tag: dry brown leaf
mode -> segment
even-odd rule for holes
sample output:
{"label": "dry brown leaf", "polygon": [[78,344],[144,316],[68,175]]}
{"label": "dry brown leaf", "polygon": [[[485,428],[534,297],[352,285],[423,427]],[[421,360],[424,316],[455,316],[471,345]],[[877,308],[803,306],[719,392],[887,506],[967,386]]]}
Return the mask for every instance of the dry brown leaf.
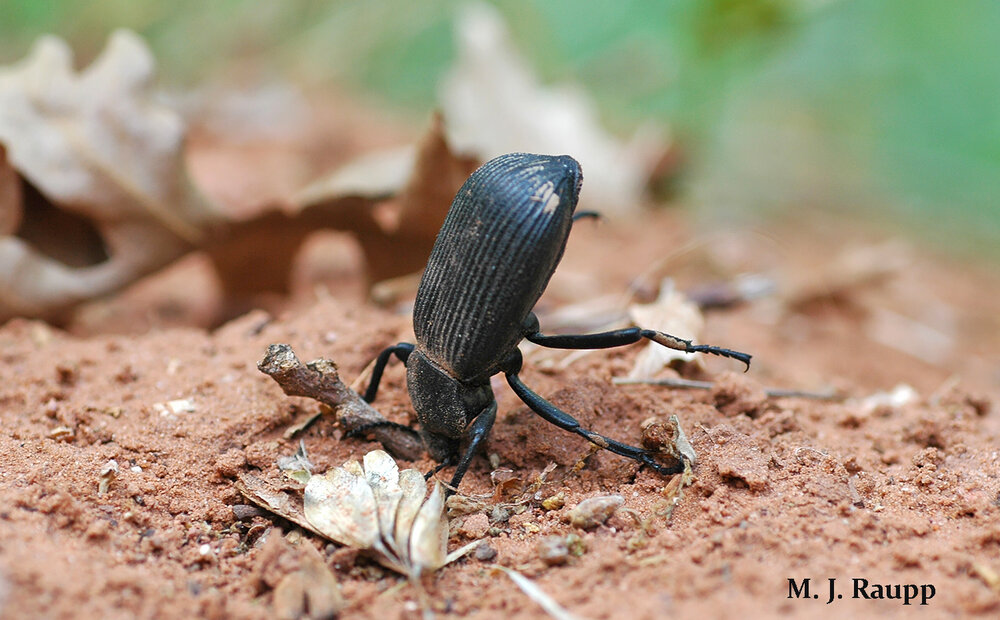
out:
{"label": "dry brown leaf", "polygon": [[[652,304],[634,305],[629,308],[629,313],[633,323],[647,329],[657,330],[685,339],[696,339],[705,322],[696,304],[686,298],[684,294],[676,290],[672,282],[669,278],[662,281],[658,298]],[[675,360],[691,361],[697,358],[697,354],[670,349],[655,343],[649,342],[637,358],[635,363],[628,375],[629,379],[650,379]]]}
{"label": "dry brown leaf", "polygon": [[448,127],[449,142],[462,153],[475,153],[485,161],[503,153],[521,151],[554,154],[570,154],[580,162],[586,179],[586,189],[581,196],[582,203],[607,213],[628,211],[637,207],[655,165],[667,148],[664,132],[654,127],[644,127],[629,144],[623,144],[600,126],[597,113],[589,99],[577,89],[568,87],[545,87],[512,45],[503,19],[495,8],[484,3],[467,5],[456,23],[458,60],[445,80],[440,96]]}
{"label": "dry brown leaf", "polygon": [[13,234],[19,227],[22,216],[20,180],[16,172],[7,161],[5,147],[0,143],[0,236]]}
{"label": "dry brown leaf", "polygon": [[19,315],[62,321],[80,303],[113,293],[195,249],[205,249],[218,271],[226,304],[218,321],[229,319],[255,304],[262,293],[288,293],[291,266],[305,237],[324,227],[356,233],[366,257],[370,283],[420,270],[425,262],[454,194],[478,162],[454,155],[446,144],[439,116],[414,153],[347,167],[331,180],[301,193],[294,205],[273,205],[252,219],[235,222],[201,197],[187,180],[183,157],[185,126],[180,117],[153,98],[154,60],[142,40],[132,32],[117,31],[103,53],[87,70],[73,72],[69,48],[59,39],[45,36],[22,63],[0,68],[0,145],[6,156],[0,158],[0,321]]}
{"label": "dry brown leaf", "polygon": [[[107,294],[178,258],[203,239],[205,228],[219,216],[188,183],[181,152],[185,128],[180,116],[155,101],[152,86],[155,73],[154,59],[140,37],[124,29],[114,33],[104,51],[88,68],[75,73],[68,45],[54,37],[42,37],[24,61],[0,69],[0,142],[6,149],[6,158],[24,183],[21,199],[31,203],[22,205],[21,235],[0,237],[0,320],[17,315],[55,317],[84,300]],[[72,252],[82,236],[96,252],[73,257],[88,259],[85,264],[63,260],[48,248]]]}
{"label": "dry brown leaf", "polygon": [[247,473],[241,473],[235,485],[236,489],[248,500],[256,505],[293,523],[306,530],[322,536],[322,532],[313,527],[305,517],[301,498],[290,495],[266,481]]}
{"label": "dry brown leaf", "polygon": [[[362,174],[354,167],[350,172],[349,181],[341,171],[301,195],[302,202],[295,205],[302,210],[299,217],[319,223],[329,213],[339,211],[344,189],[348,187],[367,187],[370,191],[381,190],[383,198],[393,188],[399,195],[379,205],[378,211],[373,208],[355,212],[355,219],[349,228],[357,235],[365,255],[370,284],[422,270],[453,199],[461,186],[479,163],[476,159],[455,155],[445,138],[443,118],[436,113],[429,128],[417,146],[411,165],[405,176],[399,174],[401,155],[397,152],[387,153],[388,161],[369,160],[369,172]],[[405,178],[405,186],[392,188],[374,181],[359,181],[360,177],[372,177],[385,173],[396,180]],[[320,186],[333,194],[320,194]]]}
{"label": "dry brown leaf", "polygon": [[220,231],[206,248],[219,274],[226,298],[234,305],[227,314],[231,316],[245,310],[255,296],[265,292],[287,293],[292,263],[304,239],[317,230],[330,229],[350,231],[357,237],[365,257],[365,267],[369,284],[419,271],[423,268],[454,195],[478,162],[454,155],[445,140],[441,118],[436,116],[412,155],[397,150],[378,156],[368,156],[304,188],[287,207],[276,206],[251,220],[235,223]]}

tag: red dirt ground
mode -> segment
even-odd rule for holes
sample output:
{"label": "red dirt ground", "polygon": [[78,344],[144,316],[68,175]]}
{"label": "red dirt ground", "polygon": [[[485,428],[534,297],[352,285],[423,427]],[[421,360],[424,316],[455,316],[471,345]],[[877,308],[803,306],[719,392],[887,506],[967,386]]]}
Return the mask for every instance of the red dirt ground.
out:
{"label": "red dirt ground", "polygon": [[[480,535],[497,552],[493,561],[468,557],[439,571],[427,587],[438,617],[545,618],[542,609],[490,566],[496,562],[520,571],[575,615],[583,618],[996,617],[1000,611],[1000,410],[1000,280],[983,268],[895,246],[879,246],[907,263],[878,278],[853,280],[835,267],[834,256],[880,242],[882,235],[800,221],[767,233],[694,234],[680,215],[660,212],[636,222],[580,223],[539,311],[542,321],[567,304],[624,292],[628,283],[662,258],[683,289],[745,272],[765,273],[777,283],[779,294],[708,315],[702,341],[754,353],[753,368],[746,374],[731,360],[711,359],[687,376],[718,381],[714,390],[701,392],[610,383],[630,369],[639,346],[573,357],[534,350],[522,376],[526,383],[597,431],[636,444],[645,418],[677,413],[700,458],[693,481],[669,519],[662,517],[666,479],[610,453],[588,455],[587,443],[539,420],[498,382],[499,414],[487,451],[512,475],[529,482],[552,461],[558,465],[538,497],[565,494],[565,507],[547,511],[536,501],[483,534],[482,516],[455,519],[451,548]],[[283,439],[286,429],[319,409],[314,401],[288,397],[255,367],[269,343],[290,343],[303,360],[329,357],[351,381],[384,346],[412,337],[407,315],[358,301],[356,264],[350,263],[316,300],[309,287],[279,315],[253,311],[211,332],[179,323],[204,324],[218,300],[203,260],[194,257],[112,299],[86,308],[67,332],[20,318],[0,327],[0,611],[4,618],[275,618],[273,588],[298,565],[302,545],[314,546],[327,558],[341,584],[348,618],[413,618],[421,615],[414,590],[399,576],[268,516],[237,520],[232,506],[246,503],[232,483],[242,471],[277,480],[276,459],[295,451],[299,439]],[[373,442],[345,438],[328,417],[301,435],[319,472],[379,446]],[[625,507],[601,527],[584,533],[562,520],[567,511],[587,496],[622,494]],[[934,586],[928,603],[852,598],[855,578],[876,584]],[[388,418],[407,423],[412,415],[399,366],[388,370],[377,406]],[[556,567],[541,562],[538,545],[545,536],[581,536],[587,551]],[[765,397],[761,388],[838,389],[850,398],[841,402]],[[462,485],[463,494],[493,497],[488,459],[478,457]],[[908,403],[874,405],[865,398],[905,382],[917,395]],[[789,599],[789,579],[807,579],[817,599]],[[98,493],[100,470],[112,458],[120,468],[105,494]],[[171,411],[156,405],[177,399],[190,400],[191,410]],[[829,579],[844,597],[827,604]],[[430,469],[429,458],[403,465]],[[263,543],[285,536],[290,546]]]}

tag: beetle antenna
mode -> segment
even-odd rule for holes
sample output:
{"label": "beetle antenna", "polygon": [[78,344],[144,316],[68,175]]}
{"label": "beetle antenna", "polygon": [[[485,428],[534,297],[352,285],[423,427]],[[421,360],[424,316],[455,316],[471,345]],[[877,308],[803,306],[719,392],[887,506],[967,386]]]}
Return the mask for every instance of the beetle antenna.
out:
{"label": "beetle antenna", "polygon": [[588,218],[598,220],[604,220],[603,216],[599,212],[590,210],[586,210],[582,211],[578,211],[573,215],[572,220],[575,222],[581,219]]}

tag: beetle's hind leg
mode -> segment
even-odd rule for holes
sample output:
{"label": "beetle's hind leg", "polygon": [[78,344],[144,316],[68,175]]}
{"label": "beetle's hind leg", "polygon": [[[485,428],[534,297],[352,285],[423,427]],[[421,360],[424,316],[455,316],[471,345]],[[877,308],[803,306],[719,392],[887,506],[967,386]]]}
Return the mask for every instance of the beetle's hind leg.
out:
{"label": "beetle's hind leg", "polygon": [[410,354],[415,348],[413,344],[409,343],[400,343],[384,349],[377,358],[373,367],[370,381],[363,397],[366,402],[370,403],[374,401],[377,394],[378,389],[385,367],[393,353],[401,361],[405,364]]}
{"label": "beetle's hind leg", "polygon": [[745,364],[749,370],[751,355],[729,349],[708,345],[695,344],[691,341],[657,331],[635,327],[593,334],[573,335],[545,335],[540,333],[537,318],[531,313],[525,323],[525,337],[530,341],[541,346],[564,349],[601,349],[628,345],[645,338],[666,347],[690,353],[697,352],[712,354],[735,359]]}
{"label": "beetle's hind leg", "polygon": [[637,461],[648,466],[662,475],[676,474],[683,471],[683,465],[667,466],[658,463],[648,451],[623,443],[590,430],[582,428],[578,420],[560,409],[527,387],[518,376],[521,364],[521,353],[516,353],[512,358],[505,373],[508,383],[517,396],[538,415],[548,422],[568,431],[575,433],[602,448]]}

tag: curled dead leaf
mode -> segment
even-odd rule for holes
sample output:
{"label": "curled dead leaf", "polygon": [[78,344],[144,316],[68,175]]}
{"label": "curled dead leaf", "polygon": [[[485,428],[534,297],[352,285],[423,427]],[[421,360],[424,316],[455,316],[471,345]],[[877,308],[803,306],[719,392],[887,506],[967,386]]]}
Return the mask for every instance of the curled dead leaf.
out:
{"label": "curled dead leaf", "polygon": [[630,143],[622,143],[600,126],[598,115],[591,101],[578,89],[566,86],[554,87],[543,86],[528,64],[515,50],[500,12],[486,3],[473,3],[464,7],[456,23],[458,60],[445,79],[440,96],[442,108],[448,121],[448,139],[461,152],[478,154],[484,161],[507,152],[570,153],[580,162],[587,180],[587,190],[581,196],[584,206],[590,205],[608,214],[633,210],[637,207],[653,169],[666,150],[666,136],[662,128],[644,126]]}
{"label": "curled dead leaf", "polygon": [[[41,38],[23,62],[0,68],[0,143],[6,150],[6,159],[18,175],[17,199],[33,203],[4,207],[4,237],[0,237],[0,320],[17,315],[52,317],[85,300],[113,292],[132,281],[175,260],[204,238],[205,227],[218,219],[217,211],[188,183],[183,160],[184,124],[181,117],[155,100],[153,89],[155,70],[154,58],[140,37],[122,29],[113,33],[106,48],[90,66],[78,73],[73,69],[71,52],[64,41],[50,36]],[[74,258],[89,261],[83,264],[58,259],[38,247],[76,253]],[[78,250],[82,233],[94,252],[82,255]],[[17,231],[10,230],[11,213],[22,210]],[[11,195],[9,173],[4,181],[7,202]]]}
{"label": "curled dead leaf", "polygon": [[186,126],[181,116],[164,105],[154,91],[155,61],[142,39],[130,31],[115,31],[103,53],[87,68],[76,73],[67,43],[54,37],[43,37],[23,62],[0,68],[0,272],[0,322],[15,316],[31,316],[64,323],[79,304],[114,293],[196,249],[205,250],[218,274],[224,300],[217,321],[226,320],[257,304],[262,293],[288,293],[292,265],[305,238],[322,229],[348,230],[357,235],[365,255],[370,283],[418,271],[424,264],[452,198],[477,161],[454,155],[446,143],[440,117],[436,117],[424,139],[405,156],[393,155],[387,165],[357,164],[300,194],[292,205],[272,204],[250,220],[231,217],[199,193],[186,175],[184,145]]}

